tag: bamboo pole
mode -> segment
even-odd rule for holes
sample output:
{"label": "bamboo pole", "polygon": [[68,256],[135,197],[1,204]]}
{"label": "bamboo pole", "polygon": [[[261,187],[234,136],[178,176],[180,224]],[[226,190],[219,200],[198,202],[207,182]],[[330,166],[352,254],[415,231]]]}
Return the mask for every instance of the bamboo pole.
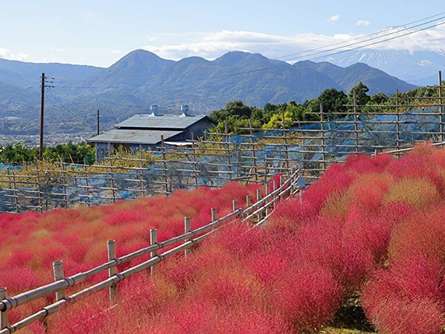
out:
{"label": "bamboo pole", "polygon": [[438,86],[438,94],[440,106],[440,137],[442,142],[445,141],[444,124],[445,119],[444,114],[445,111],[444,108],[442,96],[442,71],[439,71],[438,74],[439,85]]}
{"label": "bamboo pole", "polygon": [[[256,192],[256,199],[258,203],[261,199],[262,198],[260,189],[257,189]],[[257,221],[258,223],[261,219],[261,213],[258,213],[257,217]]]}
{"label": "bamboo pole", "polygon": [[354,116],[354,123],[355,141],[355,153],[358,153],[359,149],[359,131],[358,133],[359,125],[358,126],[359,117],[357,107],[357,102],[356,93],[354,89],[353,94],[353,102],[354,108],[353,106]]}
{"label": "bamboo pole", "polygon": [[163,135],[161,135],[161,151],[163,163],[163,170],[165,186],[165,192],[168,196],[169,192],[168,177],[167,171],[168,171],[166,159],[166,149]]}
{"label": "bamboo pole", "polygon": [[253,165],[255,178],[255,182],[258,182],[258,171],[257,167],[256,150],[256,144],[254,140],[252,125],[250,118],[249,120],[250,136],[251,142]]}
{"label": "bamboo pole", "polygon": [[61,169],[63,186],[64,202],[65,208],[68,208],[69,204],[68,197],[68,189],[67,191],[68,184],[68,180],[67,175],[63,161],[61,161]]}
{"label": "bamboo pole", "polygon": [[284,136],[285,152],[285,164],[287,171],[288,174],[289,172],[289,166],[290,168],[289,159],[289,151],[288,136],[286,132],[284,132]]}
{"label": "bamboo pole", "polygon": [[199,166],[198,165],[197,153],[195,148],[196,144],[196,141],[194,140],[194,136],[192,132],[192,148],[193,166],[194,171],[193,174],[195,186],[197,188],[199,184],[199,178],[198,180],[199,175],[197,171]]}
{"label": "bamboo pole", "polygon": [[323,104],[320,104],[320,122],[321,134],[322,158],[322,170],[325,171],[326,169],[326,143],[325,136],[324,119],[324,115]]}
{"label": "bamboo pole", "polygon": [[[396,146],[397,150],[400,150],[400,121],[399,102],[399,90],[397,90],[396,95]],[[399,157],[399,155],[396,156]]]}
{"label": "bamboo pole", "polygon": [[227,168],[230,173],[229,175],[229,179],[231,180],[233,176],[232,173],[233,172],[232,165],[231,157],[232,153],[231,151],[230,136],[228,132],[228,129],[227,122],[225,122],[225,126],[224,133],[225,133],[224,138],[224,146],[226,146],[226,151],[225,153],[227,161]]}

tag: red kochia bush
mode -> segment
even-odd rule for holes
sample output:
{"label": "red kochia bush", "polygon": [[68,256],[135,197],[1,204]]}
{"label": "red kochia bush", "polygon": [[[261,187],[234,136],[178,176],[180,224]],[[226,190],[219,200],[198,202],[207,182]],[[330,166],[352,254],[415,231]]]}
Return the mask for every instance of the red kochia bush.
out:
{"label": "red kochia bush", "polygon": [[289,323],[292,323],[295,329],[299,333],[305,331],[313,331],[331,319],[336,311],[340,306],[342,298],[342,290],[340,286],[329,271],[318,266],[305,265],[300,268],[292,267],[282,273],[276,280],[272,287],[271,302],[272,306],[278,310]]}
{"label": "red kochia bush", "polygon": [[[146,275],[132,278],[119,286],[121,303],[110,312],[91,321],[91,304],[103,309],[105,296],[85,303],[85,311],[61,314],[53,321],[57,332],[123,333],[127,332],[164,334],[205,333],[315,333],[333,319],[335,313],[346,299],[360,292],[362,305],[369,319],[382,334],[438,334],[445,323],[445,231],[443,220],[445,213],[445,151],[422,146],[399,160],[384,154],[376,157],[350,156],[345,163],[334,165],[300,197],[280,203],[269,223],[262,228],[252,229],[249,224],[237,222],[227,225],[207,239],[186,258],[176,256],[157,266],[153,278]],[[168,199],[158,198],[123,203],[92,209],[62,210],[46,215],[29,215],[12,224],[10,218],[5,219],[4,226],[14,231],[14,238],[6,241],[0,252],[0,265],[13,264],[19,268],[31,265],[41,278],[41,266],[54,256],[65,256],[72,266],[81,266],[105,257],[104,246],[91,242],[95,238],[117,238],[120,253],[148,244],[148,227],[163,228],[158,235],[161,240],[182,232],[182,220],[185,215],[192,216],[194,226],[200,226],[209,220],[210,207],[220,205],[220,215],[227,213],[234,197],[242,204],[246,193],[253,193],[254,187],[245,188],[232,183],[221,191],[202,189],[192,192],[177,192]],[[21,239],[37,250],[33,253],[23,252],[13,255],[15,238]],[[21,272],[27,285],[32,284],[34,271]],[[56,253],[59,245],[68,245],[62,255]],[[43,239],[47,249],[38,248]],[[77,224],[65,224],[71,219]]]}
{"label": "red kochia bush", "polygon": [[428,299],[421,299],[414,302],[397,298],[393,299],[387,299],[381,303],[372,320],[381,333],[397,334],[401,333],[406,334],[438,334],[443,333],[443,327],[445,320],[443,313],[443,308],[433,301]]}

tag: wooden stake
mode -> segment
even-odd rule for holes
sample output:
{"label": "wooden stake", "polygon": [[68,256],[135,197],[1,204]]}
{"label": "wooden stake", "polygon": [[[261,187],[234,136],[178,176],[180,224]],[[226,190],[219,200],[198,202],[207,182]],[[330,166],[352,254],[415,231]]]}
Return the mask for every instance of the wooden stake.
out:
{"label": "wooden stake", "polygon": [[[191,221],[189,217],[184,217],[184,233],[187,233],[191,231]],[[186,248],[184,251],[184,254],[186,257],[191,253],[191,249],[190,248]],[[191,238],[189,238],[184,241],[187,242],[191,240]]]}
{"label": "wooden stake", "polygon": [[[53,273],[54,281],[62,280],[65,278],[64,273],[64,266],[62,261],[54,261],[52,265],[53,269]],[[65,298],[65,291],[66,290],[62,289],[56,292],[56,294],[55,299],[56,297],[56,301],[58,301]]]}
{"label": "wooden stake", "polygon": [[[6,310],[7,311],[2,311],[0,314],[0,330],[7,328],[9,326],[8,317],[8,311]],[[5,288],[0,288],[0,301],[6,298],[7,298],[7,289]]]}
{"label": "wooden stake", "polygon": [[237,209],[237,201],[236,200],[232,200],[232,211],[236,211]]}
{"label": "wooden stake", "polygon": [[215,222],[217,219],[217,209],[215,208],[211,208],[211,222]]}
{"label": "wooden stake", "polygon": [[[150,229],[150,246],[157,244],[158,239],[157,236],[157,230],[155,229]],[[150,253],[150,258],[157,256],[157,251],[153,251],[151,252]],[[154,273],[154,266],[151,266],[150,269],[150,274],[153,275]]]}
{"label": "wooden stake", "polygon": [[250,197],[249,195],[246,195],[246,208],[250,207],[251,206],[251,202]]}
{"label": "wooden stake", "polygon": [[[112,260],[116,259],[116,244],[115,240],[107,240],[107,245],[108,261],[112,261]],[[109,297],[110,305],[112,306],[116,304],[117,302],[117,286],[118,285],[114,284],[109,287]],[[117,272],[117,266],[113,266],[109,268],[108,273],[108,277],[110,277],[114,276]]]}

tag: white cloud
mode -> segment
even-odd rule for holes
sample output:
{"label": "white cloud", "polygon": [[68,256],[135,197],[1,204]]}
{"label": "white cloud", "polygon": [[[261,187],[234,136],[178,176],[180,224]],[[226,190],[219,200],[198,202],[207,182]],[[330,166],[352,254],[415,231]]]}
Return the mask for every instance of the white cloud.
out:
{"label": "white cloud", "polygon": [[423,67],[428,66],[429,66],[433,65],[432,61],[428,60],[422,60],[417,63],[418,65]]}
{"label": "white cloud", "polygon": [[[163,35],[155,40],[151,39],[143,48],[153,52],[165,58],[174,59],[179,59],[190,56],[199,56],[209,59],[214,59],[229,51],[235,50],[261,53],[268,57],[288,61],[301,59],[301,52],[310,49],[354,42],[363,37],[363,35],[355,34],[344,34],[326,35],[311,33],[299,34],[292,36],[287,36],[245,31],[224,31],[209,33],[188,33]],[[432,30],[422,32],[373,46],[368,46],[374,48],[399,49],[412,51],[419,50],[427,50],[438,51],[443,50],[443,42],[445,38],[445,27],[438,27]]]}
{"label": "white cloud", "polygon": [[12,60],[16,60],[25,61],[29,60],[30,56],[27,54],[20,52],[14,52],[8,49],[2,48],[0,48],[0,58],[3,58]]}
{"label": "white cloud", "polygon": [[363,27],[368,27],[370,25],[370,21],[366,20],[357,20],[356,22],[356,26]]}
{"label": "white cloud", "polygon": [[335,15],[331,16],[328,20],[330,22],[334,23],[338,21],[339,21],[340,17],[340,15]]}

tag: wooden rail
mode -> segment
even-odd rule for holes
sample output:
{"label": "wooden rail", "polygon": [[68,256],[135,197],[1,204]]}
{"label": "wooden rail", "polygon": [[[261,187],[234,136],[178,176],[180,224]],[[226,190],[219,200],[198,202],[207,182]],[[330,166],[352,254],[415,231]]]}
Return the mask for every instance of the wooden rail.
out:
{"label": "wooden rail", "polygon": [[[68,277],[64,276],[62,261],[54,261],[53,266],[54,282],[36,288],[13,296],[7,296],[6,288],[0,288],[0,334],[10,334],[24,328],[37,321],[45,322],[48,317],[59,311],[63,307],[95,293],[107,289],[111,305],[115,305],[117,301],[118,283],[138,273],[145,271],[152,273],[155,265],[178,253],[190,254],[192,247],[208,237],[226,224],[240,220],[244,222],[249,222],[256,226],[262,225],[270,216],[274,208],[278,202],[298,192],[298,182],[300,178],[300,171],[296,170],[285,180],[282,176],[278,185],[272,181],[272,190],[266,184],[263,198],[259,197],[255,203],[251,204],[250,198],[246,197],[246,208],[238,208],[236,201],[233,201],[231,212],[218,219],[216,209],[211,209],[211,220],[208,224],[192,230],[190,218],[184,218],[184,233],[161,242],[157,242],[157,232],[154,228],[150,230],[150,245],[120,257],[116,257],[116,243],[112,240],[107,242],[108,261],[86,271],[77,273]],[[41,298],[55,295],[55,301],[30,315],[13,324],[8,323],[8,311]],[[74,287],[98,274],[108,271],[108,278],[69,295],[66,294],[66,289]],[[118,273],[117,266],[128,263],[133,260],[149,255],[149,259],[122,271]],[[169,246],[173,247],[166,250]]]}

